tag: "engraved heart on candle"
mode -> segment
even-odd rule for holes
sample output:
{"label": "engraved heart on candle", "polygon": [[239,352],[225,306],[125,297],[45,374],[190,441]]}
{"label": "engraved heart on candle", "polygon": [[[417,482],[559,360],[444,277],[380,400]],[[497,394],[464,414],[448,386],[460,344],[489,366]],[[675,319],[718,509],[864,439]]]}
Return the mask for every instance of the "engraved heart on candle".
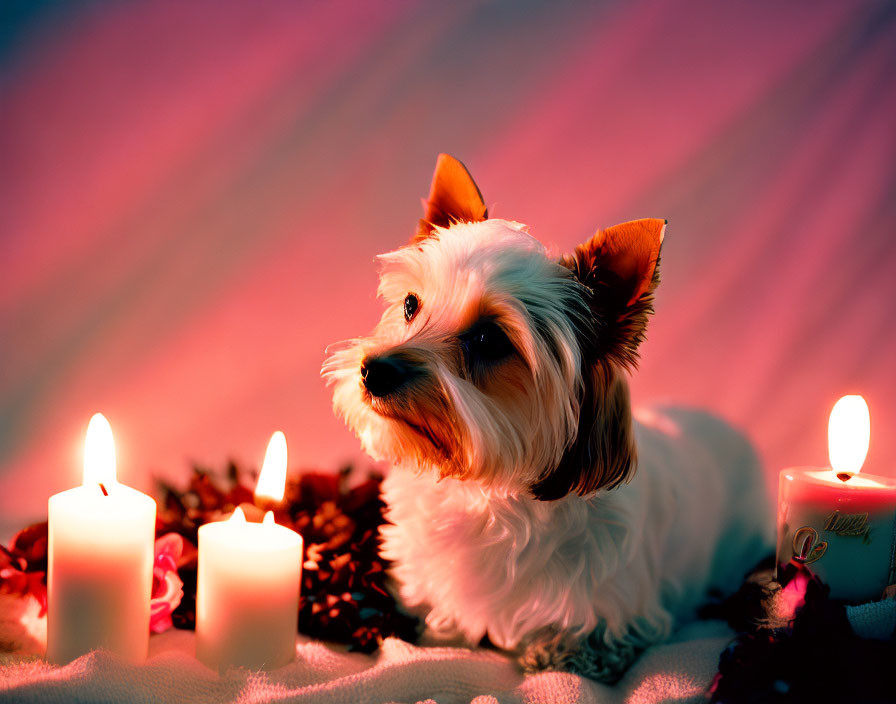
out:
{"label": "engraved heart on candle", "polygon": [[816,530],[810,526],[803,526],[794,533],[792,544],[793,552],[795,560],[804,564],[808,564],[814,562],[823,556],[827,548],[827,541],[818,541],[818,534]]}

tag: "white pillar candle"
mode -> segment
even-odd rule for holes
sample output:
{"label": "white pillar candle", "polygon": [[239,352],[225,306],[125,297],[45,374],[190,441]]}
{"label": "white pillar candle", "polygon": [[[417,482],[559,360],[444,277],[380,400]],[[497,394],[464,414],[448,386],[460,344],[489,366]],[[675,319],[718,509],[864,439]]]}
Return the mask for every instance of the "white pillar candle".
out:
{"label": "white pillar candle", "polygon": [[781,472],[779,481],[777,562],[780,570],[793,559],[829,586],[831,598],[857,603],[880,599],[885,589],[896,581],[896,479],[860,473],[868,451],[870,439],[870,413],[863,397],[850,395],[840,399],[831,412],[829,423],[829,453],[831,468],[801,467],[787,469]]}
{"label": "white pillar candle", "polygon": [[[232,666],[271,670],[289,663],[294,659],[297,625],[303,541],[299,534],[275,523],[273,513],[268,510],[262,523],[248,523],[238,507],[230,519],[201,526],[198,532],[199,549],[197,583],[196,644],[198,658],[212,668],[223,669]],[[286,468],[286,443],[281,432],[271,439],[258,485],[265,488],[265,496],[282,499]],[[279,498],[270,488],[268,478],[271,472],[279,476]]]}
{"label": "white pillar candle", "polygon": [[104,649],[130,659],[145,659],[148,647],[156,505],[152,498],[116,481],[114,442],[108,421],[99,413],[90,420],[86,441],[83,485],[50,497],[48,504],[48,585],[47,659],[57,663],[66,663],[94,649]]}

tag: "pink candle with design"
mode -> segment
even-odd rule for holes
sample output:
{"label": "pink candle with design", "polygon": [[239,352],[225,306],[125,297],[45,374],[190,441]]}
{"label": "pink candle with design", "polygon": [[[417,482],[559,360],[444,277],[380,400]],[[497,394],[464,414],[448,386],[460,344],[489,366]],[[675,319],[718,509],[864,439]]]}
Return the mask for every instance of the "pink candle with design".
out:
{"label": "pink candle with design", "polygon": [[[229,520],[207,524],[199,527],[199,543],[196,632],[198,658],[212,668],[223,669],[232,666],[271,670],[287,664],[294,659],[301,571],[302,539],[296,532],[275,523],[273,513],[268,510],[261,524],[247,522],[241,509],[237,508]],[[285,436],[278,432],[271,439],[255,493],[279,502],[283,497],[287,465]]]}
{"label": "pink candle with design", "polygon": [[867,405],[861,396],[845,396],[836,403],[830,415],[828,438],[831,468],[799,467],[781,471],[779,481],[777,557],[779,566],[793,559],[802,563],[832,589],[830,597],[856,603],[879,599],[884,589],[896,581],[896,479],[860,473],[868,450],[870,438],[870,416]]}
{"label": "pink candle with design", "polygon": [[113,437],[108,421],[99,413],[91,419],[87,432],[83,485],[52,496],[48,503],[48,592],[47,659],[57,663],[66,663],[92,650],[100,648],[134,660],[146,657],[148,646],[156,506],[152,498],[117,482]]}

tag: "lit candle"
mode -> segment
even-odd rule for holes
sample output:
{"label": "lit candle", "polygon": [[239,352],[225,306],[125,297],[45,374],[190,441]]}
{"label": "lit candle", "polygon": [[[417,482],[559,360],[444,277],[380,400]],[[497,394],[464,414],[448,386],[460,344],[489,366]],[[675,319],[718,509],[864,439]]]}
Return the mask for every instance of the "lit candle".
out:
{"label": "lit candle", "polygon": [[831,588],[830,597],[851,602],[862,602],[880,598],[884,589],[896,579],[896,479],[860,474],[868,449],[870,438],[870,416],[867,405],[861,396],[843,396],[831,411],[828,433],[831,468],[800,467],[783,470],[779,477],[778,533],[777,553],[779,566],[793,559],[804,565]]}
{"label": "lit candle", "polygon": [[156,504],[152,498],[117,482],[113,436],[108,421],[100,414],[95,414],[89,423],[85,446],[83,485],[50,497],[48,504],[48,593],[47,659],[57,663],[66,663],[92,650],[101,648],[131,659],[145,659],[148,647]]}
{"label": "lit candle", "polygon": [[[248,523],[241,508],[237,508],[229,520],[206,524],[199,528],[196,637],[198,658],[212,668],[222,669],[232,666],[271,670],[282,666],[294,660],[301,570],[302,538],[296,532],[275,523],[273,513],[269,510],[261,523]],[[255,493],[277,501],[283,498],[287,461],[285,437],[279,431],[271,438]]]}

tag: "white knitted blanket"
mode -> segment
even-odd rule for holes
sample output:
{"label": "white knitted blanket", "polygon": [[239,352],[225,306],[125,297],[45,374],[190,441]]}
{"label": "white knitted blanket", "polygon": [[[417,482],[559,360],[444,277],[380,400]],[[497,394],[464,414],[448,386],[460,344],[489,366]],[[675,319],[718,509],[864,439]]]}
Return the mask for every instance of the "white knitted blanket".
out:
{"label": "white knitted blanket", "polygon": [[396,639],[387,639],[375,656],[346,653],[341,649],[299,637],[295,663],[272,672],[256,672],[234,669],[221,676],[194,659],[194,633],[174,630],[151,637],[150,656],[143,664],[130,664],[104,652],[92,652],[61,668],[47,664],[40,656],[43,619],[37,619],[32,604],[21,613],[21,600],[3,596],[0,602],[0,675],[0,702],[77,704],[82,703],[207,703],[259,704],[273,702],[355,703],[522,704],[634,704],[668,702],[700,702],[716,670],[720,653],[733,634],[722,622],[697,622],[683,629],[668,643],[649,649],[616,686],[605,686],[568,673],[523,674],[511,660],[495,652],[454,648],[415,647]]}

